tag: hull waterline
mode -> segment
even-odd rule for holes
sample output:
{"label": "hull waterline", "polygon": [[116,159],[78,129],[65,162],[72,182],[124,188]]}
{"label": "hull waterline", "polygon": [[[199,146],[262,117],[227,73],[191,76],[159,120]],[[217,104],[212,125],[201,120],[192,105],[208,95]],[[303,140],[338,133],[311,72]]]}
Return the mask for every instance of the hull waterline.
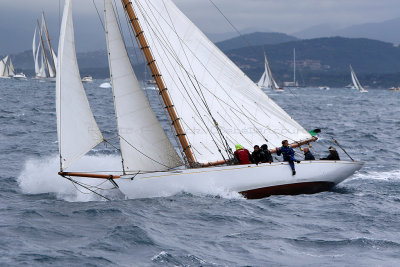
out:
{"label": "hull waterline", "polygon": [[205,168],[201,169],[187,169],[174,171],[122,176],[120,179],[115,180],[119,186],[120,190],[125,194],[127,198],[140,198],[165,196],[182,192],[186,192],[206,194],[218,194],[218,192],[229,192],[239,193],[249,199],[255,199],[267,197],[271,195],[286,195],[309,194],[316,193],[329,190],[352,175],[363,166],[364,162],[340,161],[303,161],[299,164],[295,164],[296,168],[297,174],[293,175],[287,162],[279,162],[270,164],[226,166]]}

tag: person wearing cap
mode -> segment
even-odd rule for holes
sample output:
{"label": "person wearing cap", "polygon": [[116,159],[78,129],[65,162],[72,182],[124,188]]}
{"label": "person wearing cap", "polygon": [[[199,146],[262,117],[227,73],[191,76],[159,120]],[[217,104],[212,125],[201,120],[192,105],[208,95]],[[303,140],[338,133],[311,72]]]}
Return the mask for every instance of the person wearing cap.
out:
{"label": "person wearing cap", "polygon": [[282,143],[282,147],[280,148],[276,148],[278,156],[283,155],[283,160],[289,162],[289,164],[292,170],[292,175],[295,175],[296,173],[294,163],[295,161],[299,163],[300,162],[296,160],[294,156],[295,154],[293,149],[289,146],[288,141],[289,140],[283,140]]}
{"label": "person wearing cap", "polygon": [[331,146],[327,149],[329,150],[329,155],[325,158],[320,159],[322,160],[340,160],[338,153],[334,147]]}
{"label": "person wearing cap", "polygon": [[273,158],[268,148],[268,145],[267,144],[263,144],[261,147],[261,149],[265,156],[265,162],[273,162]]}
{"label": "person wearing cap", "polygon": [[305,147],[303,150],[305,158],[303,159],[306,160],[315,160],[315,158],[311,152],[308,147]]}
{"label": "person wearing cap", "polygon": [[238,144],[236,145],[235,146],[236,150],[234,153],[234,161],[238,164],[250,164],[253,162],[252,157],[249,151],[239,144]]}

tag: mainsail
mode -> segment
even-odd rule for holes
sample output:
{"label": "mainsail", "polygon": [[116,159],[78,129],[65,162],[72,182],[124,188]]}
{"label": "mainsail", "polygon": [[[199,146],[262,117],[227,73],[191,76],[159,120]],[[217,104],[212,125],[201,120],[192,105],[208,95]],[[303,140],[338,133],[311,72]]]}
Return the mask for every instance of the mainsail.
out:
{"label": "mainsail", "polygon": [[175,108],[186,131],[186,135],[197,161],[201,163],[224,160],[230,157],[230,148],[239,143],[246,147],[266,143],[271,147],[279,146],[284,138],[292,142],[311,138],[310,134],[267,96],[194,25],[174,4],[171,0],[165,0],[160,3],[156,1],[140,0],[135,0],[133,5],[164,81],[174,102]]}
{"label": "mainsail", "polygon": [[74,161],[78,159],[104,140],[92,113],[90,106],[81,81],[76,55],[71,5],[71,0],[66,0],[61,27],[58,52],[60,58],[58,68],[56,83],[56,106],[59,147],[61,166],[61,171],[70,166]]}
{"label": "mainsail", "polygon": [[352,81],[355,88],[361,92],[367,92],[367,90],[363,88],[358,79],[354,71],[354,70],[350,64],[351,75]]}
{"label": "mainsail", "polygon": [[135,75],[124,44],[113,8],[111,0],[106,0],[104,11],[110,74],[113,89],[115,112],[116,114],[124,172],[143,170],[141,171],[162,171],[179,166],[183,164],[164,131],[151,108],[149,103]]}

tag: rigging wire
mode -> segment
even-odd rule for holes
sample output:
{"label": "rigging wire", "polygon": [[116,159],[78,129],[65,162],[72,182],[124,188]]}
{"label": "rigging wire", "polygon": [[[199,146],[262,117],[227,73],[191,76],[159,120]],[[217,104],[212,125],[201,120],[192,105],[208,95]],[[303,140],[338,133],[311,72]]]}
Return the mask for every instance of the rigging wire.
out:
{"label": "rigging wire", "polygon": [[[171,132],[172,133],[176,133],[172,135],[176,143],[181,149],[179,149],[181,156],[185,163],[185,165],[189,166],[189,163],[187,159],[185,154],[184,149],[180,144],[176,130],[173,126],[172,120],[167,112],[166,108],[163,108],[164,115],[166,119],[170,122],[169,125]],[[125,11],[125,16],[128,26],[128,28],[131,30],[129,31],[131,38],[133,44],[132,35],[133,33],[135,36],[135,32],[133,26],[130,22],[130,20],[126,12]],[[145,64],[146,63],[146,59],[144,53],[140,53],[142,57],[143,61],[143,63],[149,68],[150,68],[150,64]],[[164,104],[160,93],[161,88],[159,88],[159,92],[158,97],[160,105],[163,106]],[[137,36],[135,39],[137,47],[141,47]],[[135,53],[137,57],[136,51],[134,48],[135,52]],[[189,142],[189,147],[191,147],[190,143]],[[133,4],[131,8],[134,8]],[[148,98],[147,90],[146,94]]]}
{"label": "rigging wire", "polygon": [[99,12],[97,8],[97,6],[95,2],[95,0],[92,0],[93,4],[95,8],[99,19],[102,26],[104,33],[105,31],[105,27]]}
{"label": "rigging wire", "polygon": [[[188,48],[196,59],[202,64],[205,69],[221,88],[222,88],[229,98],[231,98],[224,88],[220,85],[218,80],[212,75],[204,65],[197,57],[190,48]],[[187,73],[187,71],[183,65],[175,58],[174,54],[175,53],[168,50],[172,48],[170,48],[165,50],[169,53],[170,53],[181,68],[186,70]],[[257,121],[257,123],[268,129],[278,135],[280,135],[288,139],[293,140],[292,138],[289,138],[280,133],[277,132],[262,124]],[[155,30],[151,27],[150,23],[145,19],[147,19],[144,15],[144,18],[149,26],[149,28],[155,32],[155,36],[159,39],[160,39],[160,34],[157,34]],[[207,90],[219,101],[223,101],[226,105],[231,106],[220,99],[216,96],[206,87],[203,87]],[[282,112],[281,112],[284,117],[289,117],[282,109]],[[239,113],[240,113],[249,119],[239,108]],[[238,108],[238,104],[232,99],[231,99],[233,103],[235,103]],[[165,21],[165,18],[164,20],[169,27],[172,28],[169,24],[169,23]],[[159,42],[164,45],[166,43],[164,39],[164,42]],[[162,17],[160,13],[158,17]],[[142,13],[147,13],[143,11],[142,9]],[[157,21],[153,23],[157,23]],[[232,108],[236,110],[236,109],[232,107]],[[156,10],[155,8],[152,9]],[[146,16],[150,17],[149,15]]]}

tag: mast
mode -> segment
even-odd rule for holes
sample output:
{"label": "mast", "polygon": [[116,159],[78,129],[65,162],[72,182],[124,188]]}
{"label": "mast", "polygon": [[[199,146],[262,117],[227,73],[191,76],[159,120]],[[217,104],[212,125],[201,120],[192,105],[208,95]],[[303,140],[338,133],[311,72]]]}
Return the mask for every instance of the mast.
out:
{"label": "mast", "polygon": [[56,68],[54,59],[52,51],[53,51],[51,44],[49,33],[48,34],[47,24],[44,12],[42,12],[42,17],[43,15],[45,33],[48,43],[50,51],[51,58],[52,60],[52,64],[54,68],[54,74],[56,74]]}
{"label": "mast", "polygon": [[173,105],[169,94],[155,61],[140,24],[132,6],[132,3],[128,0],[121,0],[124,8],[129,18],[130,23],[133,28],[147,62],[150,69],[158,87],[159,91],[169,115],[184,153],[188,162],[191,167],[194,167],[195,163],[195,160],[189,144],[187,140],[185,132],[184,132],[178,116]]}
{"label": "mast", "polygon": [[50,77],[50,73],[48,64],[48,60],[46,51],[43,38],[42,35],[42,31],[40,27],[39,20],[37,20],[37,23],[39,27],[39,33],[41,41],[43,54],[44,54],[46,66],[49,74],[49,78]]}

